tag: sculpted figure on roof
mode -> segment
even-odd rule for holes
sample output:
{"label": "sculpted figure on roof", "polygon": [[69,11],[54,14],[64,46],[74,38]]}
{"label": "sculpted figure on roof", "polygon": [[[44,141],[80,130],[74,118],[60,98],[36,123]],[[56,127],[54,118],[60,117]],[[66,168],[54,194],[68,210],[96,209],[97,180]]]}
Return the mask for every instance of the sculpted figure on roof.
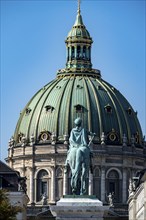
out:
{"label": "sculpted figure on roof", "polygon": [[67,156],[66,162],[66,166],[69,165],[71,170],[72,175],[71,179],[71,183],[72,193],[74,194],[87,195],[88,191],[88,177],[90,165],[90,159],[91,153],[88,142],[89,142],[88,137],[89,134],[94,136],[95,135],[90,132],[88,132],[83,128],[81,126],[82,121],[81,118],[77,118],[74,122],[76,126],[76,127],[72,129],[69,140],[70,144],[70,147]]}

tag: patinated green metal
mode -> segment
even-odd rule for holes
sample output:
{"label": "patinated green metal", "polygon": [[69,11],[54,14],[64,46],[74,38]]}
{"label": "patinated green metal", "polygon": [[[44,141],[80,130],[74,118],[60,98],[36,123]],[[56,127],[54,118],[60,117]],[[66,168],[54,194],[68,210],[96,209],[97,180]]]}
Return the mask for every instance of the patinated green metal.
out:
{"label": "patinated green metal", "polygon": [[66,164],[66,168],[69,164],[71,171],[72,175],[71,179],[71,183],[72,193],[78,195],[78,194],[83,195],[87,195],[88,193],[88,187],[89,183],[88,179],[90,164],[90,156],[91,154],[90,147],[88,144],[88,135],[89,133],[83,128],[81,126],[82,121],[81,118],[76,118],[74,124],[75,122],[76,127],[72,129],[69,140],[70,145],[69,150],[67,154]]}

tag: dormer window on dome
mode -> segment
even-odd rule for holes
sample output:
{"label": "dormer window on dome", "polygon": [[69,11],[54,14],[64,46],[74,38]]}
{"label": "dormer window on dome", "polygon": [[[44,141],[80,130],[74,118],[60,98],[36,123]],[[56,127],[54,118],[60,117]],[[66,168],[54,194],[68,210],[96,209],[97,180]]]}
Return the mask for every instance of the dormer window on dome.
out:
{"label": "dormer window on dome", "polygon": [[40,131],[39,140],[42,141],[46,141],[51,139],[51,132],[47,131],[44,129],[41,133]]}
{"label": "dormer window on dome", "polygon": [[84,107],[81,105],[79,104],[74,106],[76,113],[83,113],[83,111]]}
{"label": "dormer window on dome", "polygon": [[109,104],[104,107],[104,108],[107,113],[112,113],[112,106],[111,108],[110,104]]}
{"label": "dormer window on dome", "polygon": [[53,106],[49,105],[47,105],[46,107],[45,105],[46,112],[48,112],[52,113],[55,108]]}
{"label": "dormer window on dome", "polygon": [[22,139],[25,135],[24,134],[20,132],[18,135],[18,143],[22,143]]}
{"label": "dormer window on dome", "polygon": [[127,109],[127,113],[130,115],[132,115],[132,109],[130,107]]}
{"label": "dormer window on dome", "polygon": [[25,111],[26,115],[29,115],[31,111],[32,110],[28,107],[28,109],[27,107]]}
{"label": "dormer window on dome", "polygon": [[117,132],[116,132],[114,128],[112,128],[112,129],[107,135],[107,142],[112,143],[118,143],[119,141],[119,136]]}
{"label": "dormer window on dome", "polygon": [[82,86],[78,84],[76,88],[78,89],[82,89],[83,87]]}

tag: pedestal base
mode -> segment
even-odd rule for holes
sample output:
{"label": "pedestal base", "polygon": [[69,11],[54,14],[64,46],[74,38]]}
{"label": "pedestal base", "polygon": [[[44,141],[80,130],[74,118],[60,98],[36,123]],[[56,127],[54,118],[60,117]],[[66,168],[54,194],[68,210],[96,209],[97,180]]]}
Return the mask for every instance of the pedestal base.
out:
{"label": "pedestal base", "polygon": [[99,200],[95,198],[85,197],[84,199],[83,195],[81,198],[80,196],[73,198],[69,198],[69,195],[68,198],[61,198],[57,203],[55,206],[50,206],[51,213],[56,217],[56,220],[97,220],[103,220],[103,216],[105,212],[109,210],[109,206],[103,206],[103,203]]}

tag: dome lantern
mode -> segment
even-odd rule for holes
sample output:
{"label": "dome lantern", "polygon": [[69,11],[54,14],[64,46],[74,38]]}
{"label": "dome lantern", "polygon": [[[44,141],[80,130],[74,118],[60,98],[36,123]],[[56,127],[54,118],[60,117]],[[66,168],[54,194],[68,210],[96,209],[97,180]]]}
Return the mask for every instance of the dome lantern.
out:
{"label": "dome lantern", "polygon": [[88,75],[92,75],[91,74],[99,78],[100,78],[100,71],[92,68],[91,57],[91,46],[93,42],[91,37],[83,22],[83,21],[80,8],[80,1],[78,1],[78,7],[76,19],[74,24],[72,28],[68,34],[67,38],[65,42],[66,44],[67,54],[66,58],[67,56],[66,68],[64,69],[59,70],[57,74],[58,75],[65,73],[65,75],[70,75],[70,73],[72,73],[76,75],[81,75],[87,73]]}

